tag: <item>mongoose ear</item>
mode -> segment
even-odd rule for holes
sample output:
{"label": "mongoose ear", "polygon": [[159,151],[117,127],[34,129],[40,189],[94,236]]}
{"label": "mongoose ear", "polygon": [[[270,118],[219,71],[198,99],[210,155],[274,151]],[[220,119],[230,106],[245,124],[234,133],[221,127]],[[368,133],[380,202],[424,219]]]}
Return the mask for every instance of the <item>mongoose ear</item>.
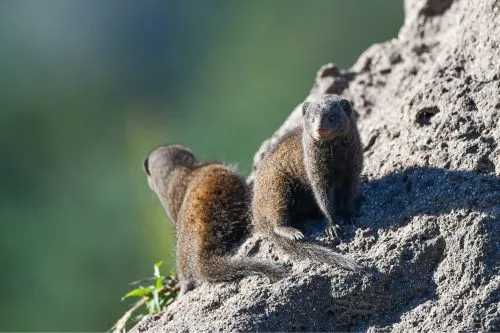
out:
{"label": "mongoose ear", "polygon": [[305,115],[306,112],[311,103],[309,102],[304,102],[302,105],[302,115]]}
{"label": "mongoose ear", "polygon": [[341,107],[348,116],[350,116],[352,114],[352,110],[351,105],[349,101],[345,99],[341,99],[339,102],[339,103]]}
{"label": "mongoose ear", "polygon": [[145,173],[149,176],[150,176],[149,165],[149,156],[144,160],[143,165],[143,169]]}

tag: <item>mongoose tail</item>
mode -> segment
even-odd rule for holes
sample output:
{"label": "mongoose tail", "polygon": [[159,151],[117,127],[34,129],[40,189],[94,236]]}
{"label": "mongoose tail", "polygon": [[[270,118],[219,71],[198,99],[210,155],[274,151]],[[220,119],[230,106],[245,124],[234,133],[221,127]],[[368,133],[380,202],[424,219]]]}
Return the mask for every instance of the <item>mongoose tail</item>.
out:
{"label": "mongoose tail", "polygon": [[363,267],[354,260],[342,255],[338,254],[327,248],[316,244],[292,240],[280,236],[274,233],[270,233],[273,241],[288,254],[297,259],[302,259],[306,258],[312,261],[319,261],[334,266],[338,266],[351,271],[361,271]]}
{"label": "mongoose tail", "polygon": [[236,280],[247,276],[256,275],[268,278],[272,283],[281,279],[287,276],[288,271],[283,267],[271,263],[256,261],[252,259],[243,259],[233,260],[227,257],[221,257],[214,256],[205,258],[199,262],[199,274],[208,281],[215,282]]}

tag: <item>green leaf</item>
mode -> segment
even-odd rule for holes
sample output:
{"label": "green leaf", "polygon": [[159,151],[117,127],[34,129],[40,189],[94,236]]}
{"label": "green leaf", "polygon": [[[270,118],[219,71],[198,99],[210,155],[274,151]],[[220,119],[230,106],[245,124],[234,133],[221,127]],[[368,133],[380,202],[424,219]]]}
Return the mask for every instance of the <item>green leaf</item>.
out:
{"label": "green leaf", "polygon": [[161,276],[157,278],[155,282],[155,287],[156,289],[160,289],[162,286],[164,279],[164,278],[165,277]]}
{"label": "green leaf", "polygon": [[163,261],[159,261],[154,264],[154,275],[155,277],[159,277],[161,276],[160,272],[160,268],[163,264]]}
{"label": "green leaf", "polygon": [[167,299],[165,303],[165,306],[167,306],[174,302],[175,301],[175,297],[171,297]]}
{"label": "green leaf", "polygon": [[148,314],[150,314],[150,315],[155,313],[154,308],[155,307],[154,300],[150,300],[152,301],[148,301],[146,304],[148,310]]}
{"label": "green leaf", "polygon": [[155,313],[159,313],[161,310],[160,306],[159,295],[158,290],[154,290],[153,293],[153,297]]}
{"label": "green leaf", "polygon": [[139,297],[141,298],[146,296],[150,296],[151,292],[151,290],[147,288],[139,287],[141,288],[137,288],[130,291],[122,297],[122,301],[123,300],[129,297]]}

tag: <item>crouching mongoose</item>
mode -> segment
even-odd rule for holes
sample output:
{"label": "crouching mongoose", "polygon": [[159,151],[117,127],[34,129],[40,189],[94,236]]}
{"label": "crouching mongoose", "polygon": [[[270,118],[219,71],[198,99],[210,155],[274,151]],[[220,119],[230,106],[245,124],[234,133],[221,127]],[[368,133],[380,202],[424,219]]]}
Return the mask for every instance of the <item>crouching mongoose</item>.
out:
{"label": "crouching mongoose", "polygon": [[231,248],[242,240],[249,230],[250,225],[248,188],[244,180],[231,167],[218,163],[203,163],[198,161],[190,150],[180,145],[171,145],[156,148],[144,162],[144,169],[147,174],[150,188],[155,192],[175,226],[177,238],[176,253],[176,265],[182,293],[191,290],[203,281],[215,282],[232,280],[255,274],[264,276],[275,282],[286,274],[284,268],[265,262],[261,262],[251,259],[230,259]]}

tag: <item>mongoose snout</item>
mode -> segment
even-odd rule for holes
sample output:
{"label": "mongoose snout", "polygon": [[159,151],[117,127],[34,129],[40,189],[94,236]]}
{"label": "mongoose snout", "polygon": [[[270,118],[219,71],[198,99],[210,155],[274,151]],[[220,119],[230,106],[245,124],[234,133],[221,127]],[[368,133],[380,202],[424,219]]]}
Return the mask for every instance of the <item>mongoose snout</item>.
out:
{"label": "mongoose snout", "polygon": [[316,141],[330,141],[339,136],[342,136],[346,134],[350,131],[350,124],[351,108],[349,103],[346,99],[342,99],[331,104],[331,101],[307,101],[303,103],[303,112],[304,128],[307,134],[308,132]]}

